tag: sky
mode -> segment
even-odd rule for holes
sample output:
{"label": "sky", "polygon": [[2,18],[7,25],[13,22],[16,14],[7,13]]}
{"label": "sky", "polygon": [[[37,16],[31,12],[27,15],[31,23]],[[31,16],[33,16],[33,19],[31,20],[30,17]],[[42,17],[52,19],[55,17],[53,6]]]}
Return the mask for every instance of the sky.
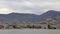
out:
{"label": "sky", "polygon": [[37,14],[42,14],[49,10],[56,10],[60,11],[60,0],[0,0],[0,14],[8,14],[13,12],[18,13],[24,13]]}

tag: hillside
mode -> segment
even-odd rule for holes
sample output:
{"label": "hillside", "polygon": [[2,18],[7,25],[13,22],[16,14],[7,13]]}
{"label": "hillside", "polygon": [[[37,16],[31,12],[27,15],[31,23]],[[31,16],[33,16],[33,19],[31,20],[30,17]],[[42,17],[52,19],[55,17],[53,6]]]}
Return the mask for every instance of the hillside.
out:
{"label": "hillside", "polygon": [[23,13],[16,13],[4,14],[0,14],[0,23],[25,23],[23,24],[30,23],[37,23],[37,24],[41,22],[39,21],[42,21],[47,18],[50,17],[53,19],[56,19],[59,15],[60,17],[60,12],[52,10],[47,11],[46,13],[44,13],[41,15],[29,14],[24,13],[26,14]]}

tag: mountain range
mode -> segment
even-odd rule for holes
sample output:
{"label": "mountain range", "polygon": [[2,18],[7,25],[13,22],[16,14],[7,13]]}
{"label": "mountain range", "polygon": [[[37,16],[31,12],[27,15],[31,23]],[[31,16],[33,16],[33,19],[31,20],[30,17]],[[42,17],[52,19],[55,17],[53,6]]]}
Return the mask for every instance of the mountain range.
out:
{"label": "mountain range", "polygon": [[0,14],[0,23],[10,23],[8,24],[13,23],[25,23],[23,24],[30,23],[41,23],[39,22],[49,17],[54,18],[52,19],[56,19],[59,15],[60,17],[60,12],[58,11],[50,10],[40,15],[31,14],[23,13],[16,13],[4,14]]}

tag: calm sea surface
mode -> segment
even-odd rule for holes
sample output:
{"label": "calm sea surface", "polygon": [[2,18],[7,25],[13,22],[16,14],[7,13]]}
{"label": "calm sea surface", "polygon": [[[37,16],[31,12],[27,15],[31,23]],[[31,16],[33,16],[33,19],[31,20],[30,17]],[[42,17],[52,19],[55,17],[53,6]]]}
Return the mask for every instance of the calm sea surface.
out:
{"label": "calm sea surface", "polygon": [[0,32],[0,34],[60,34],[60,30],[54,30],[42,29],[7,29],[5,30],[1,29]]}

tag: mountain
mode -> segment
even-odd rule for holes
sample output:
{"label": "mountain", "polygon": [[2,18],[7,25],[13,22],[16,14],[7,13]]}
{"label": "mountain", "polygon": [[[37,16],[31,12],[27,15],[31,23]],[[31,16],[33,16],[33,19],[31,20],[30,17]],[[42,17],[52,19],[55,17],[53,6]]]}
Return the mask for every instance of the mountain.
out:
{"label": "mountain", "polygon": [[45,13],[41,15],[40,14],[40,18],[43,18],[50,17],[54,19],[58,17],[59,15],[60,17],[60,11],[48,10],[50,11],[48,11]]}
{"label": "mountain", "polygon": [[39,16],[40,15],[30,14],[18,13],[12,13],[8,14],[0,14],[0,22],[5,23],[31,23],[38,22],[38,19],[37,19]]}
{"label": "mountain", "polygon": [[51,10],[47,11],[47,12],[40,15],[31,14],[21,13],[16,13],[4,14],[0,14],[0,23],[10,23],[8,24],[13,23],[24,23],[22,24],[30,23],[28,24],[33,23],[38,23],[36,24],[40,23],[41,19],[43,21],[45,19],[49,17],[54,18],[52,19],[56,19],[59,15],[60,17],[60,12],[58,11]]}

